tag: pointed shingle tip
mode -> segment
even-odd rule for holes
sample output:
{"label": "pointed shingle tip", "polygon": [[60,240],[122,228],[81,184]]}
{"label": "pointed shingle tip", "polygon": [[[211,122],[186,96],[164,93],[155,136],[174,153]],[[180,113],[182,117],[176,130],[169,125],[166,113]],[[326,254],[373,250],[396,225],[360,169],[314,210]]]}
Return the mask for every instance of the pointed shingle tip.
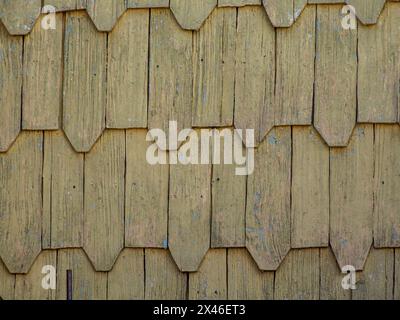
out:
{"label": "pointed shingle tip", "polygon": [[214,9],[217,5],[217,0],[170,0],[170,8],[178,22],[183,29],[192,30],[198,30]]}
{"label": "pointed shingle tip", "polygon": [[2,22],[8,31],[12,35],[25,35],[29,33],[32,29],[40,13],[41,9],[41,0],[0,0],[0,17]]}

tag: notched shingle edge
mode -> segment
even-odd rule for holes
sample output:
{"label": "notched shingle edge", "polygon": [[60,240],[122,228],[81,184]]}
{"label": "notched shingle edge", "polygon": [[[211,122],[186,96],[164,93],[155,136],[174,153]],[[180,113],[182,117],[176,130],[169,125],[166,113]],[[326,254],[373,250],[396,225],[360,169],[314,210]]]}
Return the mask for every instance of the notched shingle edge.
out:
{"label": "notched shingle edge", "polygon": [[[348,4],[355,7],[356,15],[362,23],[367,25],[376,24],[386,2],[400,2],[396,0],[344,0],[339,2],[334,0],[303,0],[299,1],[289,0],[282,1],[250,0],[209,0],[205,1],[189,0],[195,3],[199,2],[193,11],[187,8],[186,0],[147,0],[140,2],[136,0],[119,0],[119,2],[99,2],[103,4],[99,7],[96,0],[45,0],[43,5],[50,5],[55,7],[56,12],[86,10],[96,26],[98,32],[111,31],[120,18],[127,9],[149,8],[170,8],[182,29],[199,30],[204,22],[216,7],[241,7],[249,5],[259,6],[263,5],[267,12],[271,22],[276,28],[292,26],[301,14],[307,4]],[[25,35],[30,33],[41,11],[41,0],[29,0],[27,5],[20,4],[23,0],[0,0],[0,19],[11,35]],[[288,16],[283,12],[289,8]],[[204,10],[199,10],[199,6]],[[293,5],[289,4],[293,1]]]}

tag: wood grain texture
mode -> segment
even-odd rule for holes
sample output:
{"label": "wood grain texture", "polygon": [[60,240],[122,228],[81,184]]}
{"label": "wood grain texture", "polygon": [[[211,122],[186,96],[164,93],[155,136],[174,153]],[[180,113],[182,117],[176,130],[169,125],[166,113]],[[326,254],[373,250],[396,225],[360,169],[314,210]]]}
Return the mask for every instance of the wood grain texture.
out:
{"label": "wood grain texture", "polygon": [[400,154],[400,127],[397,125],[375,125],[375,157],[374,210],[374,246],[378,248],[396,247],[400,247],[400,196],[399,192],[400,186],[400,168],[399,164]]}
{"label": "wood grain texture", "polygon": [[274,92],[275,68],[275,30],[269,22],[264,9],[260,7],[249,6],[238,9],[237,41],[236,50],[236,68],[234,124],[237,129],[254,129],[255,141],[257,145],[260,143],[272,127],[274,122],[273,108]]}
{"label": "wood grain texture", "polygon": [[233,300],[272,300],[274,292],[274,272],[264,272],[260,271],[252,258],[246,249],[228,249],[228,260],[227,264],[228,278],[228,299]]}
{"label": "wood grain texture", "polygon": [[340,266],[350,265],[354,266],[357,270],[362,270],[370,248],[372,243],[373,215],[373,129],[372,125],[358,125],[347,148],[331,148],[330,154],[330,243]]}
{"label": "wood grain texture", "polygon": [[[211,233],[211,246],[215,248],[240,247],[245,247],[245,221],[246,199],[246,190],[247,176],[236,175],[235,171],[237,167],[236,163],[231,164],[227,164],[221,161],[221,164],[214,164],[212,172],[212,210]],[[225,147],[229,145],[229,150],[234,150],[239,147],[245,155],[245,150],[241,141],[243,140],[230,142],[228,132],[231,133],[230,129],[223,129],[218,132],[221,138],[220,149],[221,150],[220,159],[223,159]],[[224,135],[226,131],[227,136]]]}
{"label": "wood grain texture", "polygon": [[261,5],[261,0],[218,0],[218,7],[240,7],[248,5]]}
{"label": "wood grain texture", "polygon": [[275,86],[275,125],[309,125],[312,121],[313,92],[314,80],[315,37],[315,30],[316,6],[308,6],[297,23],[290,28],[280,28],[276,29],[277,49],[276,56],[277,70]]}
{"label": "wood grain texture", "polygon": [[262,2],[266,11],[267,11],[270,20],[274,27],[289,27],[293,24],[297,17],[299,17],[302,11],[307,3],[307,0],[263,0]]}
{"label": "wood grain texture", "polygon": [[10,274],[7,269],[6,267],[0,259],[0,300],[14,300],[15,298],[15,280],[16,276],[14,274]]}
{"label": "wood grain texture", "polygon": [[0,18],[3,24],[11,35],[25,35],[29,33],[34,25],[36,20],[40,14],[41,8],[41,0],[2,0],[1,4],[0,13]]}
{"label": "wood grain texture", "polygon": [[108,274],[108,290],[107,299],[112,300],[144,300],[144,277],[145,273],[144,264],[144,249],[124,249],[118,258],[112,270]]}
{"label": "wood grain texture", "polygon": [[97,32],[87,15],[83,12],[78,11],[66,14],[66,23],[64,57],[64,79],[63,128],[66,135],[77,152],[88,152],[101,134],[105,125],[106,85],[106,46],[107,38],[106,34]]}
{"label": "wood grain texture", "polygon": [[194,30],[198,30],[217,5],[217,0],[170,0],[170,8],[178,22],[183,29]]}
{"label": "wood grain texture", "polygon": [[290,249],[290,191],[291,169],[291,127],[277,127],[271,131],[264,142],[260,145],[255,154],[255,170],[253,174],[248,177],[247,194],[246,221],[246,246],[254,259],[261,270],[276,270]]}
{"label": "wood grain texture", "polygon": [[42,280],[46,275],[46,273],[42,273],[43,267],[48,266],[53,266],[55,269],[57,265],[57,250],[49,250],[45,251],[42,251],[35,261],[30,270],[28,274],[24,275],[16,274],[15,293],[15,300],[54,300],[56,295],[55,290],[51,289],[44,289],[42,286]]}
{"label": "wood grain texture", "polygon": [[55,7],[57,12],[84,9],[86,8],[86,0],[43,0],[44,6],[49,5],[51,5]]}
{"label": "wood grain texture", "polygon": [[381,12],[385,4],[386,0],[346,0],[346,3],[355,7],[355,11],[356,15],[364,25],[374,24],[376,23]]}
{"label": "wood grain texture", "polygon": [[357,76],[357,30],[345,30],[341,25],[341,5],[320,5],[317,9],[317,30],[315,90],[315,96],[314,125],[329,146],[336,147],[342,147],[347,145],[355,124],[356,118],[356,98]]}
{"label": "wood grain texture", "polygon": [[148,75],[149,10],[130,10],[124,15],[108,38],[108,60],[107,91],[106,126],[109,128],[145,128],[147,124]]}
{"label": "wood grain texture", "polygon": [[83,245],[84,185],[84,155],[75,152],[67,139],[61,131],[45,132],[44,141],[43,190],[43,214],[42,243],[45,248],[57,248],[80,247]]}
{"label": "wood grain texture", "polygon": [[148,125],[149,129],[161,129],[168,134],[169,121],[177,121],[178,132],[184,128],[190,128],[192,119],[191,111],[192,101],[192,88],[193,76],[192,53],[192,32],[182,30],[175,20],[170,10],[164,9],[152,9],[151,14],[150,37],[150,61],[149,102]]}
{"label": "wood grain texture", "polygon": [[193,300],[222,300],[227,299],[227,258],[226,249],[213,249],[207,253],[198,271],[194,273],[189,273],[189,295],[188,299]]}
{"label": "wood grain texture", "polygon": [[316,131],[311,127],[293,127],[293,158],[292,162],[291,213],[291,248],[324,247],[328,246],[329,240],[329,148],[324,143]]}
{"label": "wood grain texture", "polygon": [[23,49],[23,41],[22,37],[15,37],[9,36],[6,29],[0,23],[0,41],[1,45],[0,52],[0,110],[2,119],[7,119],[7,121],[3,121],[0,127],[0,152],[4,152],[8,150],[11,144],[14,142],[20,131],[21,123],[21,98],[23,66],[22,67]]}
{"label": "wood grain texture", "polygon": [[67,270],[72,270],[72,300],[105,300],[107,297],[107,273],[103,272],[96,272],[82,249],[64,249],[58,251],[57,262],[57,282],[56,299],[61,300],[66,300],[67,296],[67,289],[66,285],[67,281]]}
{"label": "wood grain texture", "polygon": [[86,9],[88,13],[96,27],[100,31],[104,31],[108,32],[112,30],[120,16],[125,12],[126,8],[125,0],[86,0]]}
{"label": "wood grain texture", "polygon": [[[392,297],[396,300],[399,300],[400,298],[400,276],[399,272],[395,272],[394,281],[394,297]],[[395,270],[400,270],[400,249],[395,249]]]}
{"label": "wood grain texture", "polygon": [[334,255],[330,248],[321,248],[320,251],[320,300],[349,300],[351,297],[351,290],[344,290],[342,286],[342,280],[346,274],[341,273],[341,271]]}
{"label": "wood grain texture", "polygon": [[367,26],[360,24],[358,38],[358,55],[359,59],[358,78],[358,121],[372,123],[396,123],[398,119],[398,115],[400,60],[400,31],[398,27],[400,23],[400,8],[398,4],[388,3],[385,8],[377,24],[372,26]]}
{"label": "wood grain texture", "polygon": [[30,130],[53,130],[59,128],[60,120],[60,111],[62,100],[62,88],[63,26],[63,18],[62,14],[55,15],[56,29],[44,30],[41,26],[41,22],[38,21],[30,34],[25,37],[24,42],[24,63],[23,96],[22,129]]}
{"label": "wood grain texture", "polygon": [[27,273],[37,256],[41,250],[42,206],[42,175],[43,153],[43,141],[42,132],[22,132],[12,148],[6,154],[0,154],[0,256],[6,266],[11,273]]}
{"label": "wood grain texture", "polygon": [[130,8],[168,8],[169,6],[169,0],[127,0],[127,7]]}
{"label": "wood grain texture", "polygon": [[372,248],[367,259],[364,271],[357,274],[356,290],[352,290],[352,300],[392,300],[393,298],[394,261],[394,250],[390,249],[374,249]]}
{"label": "wood grain texture", "polygon": [[150,300],[181,300],[186,299],[187,283],[187,274],[183,273],[179,271],[170,254],[169,251],[160,249],[145,249],[145,299]]}
{"label": "wood grain texture", "polygon": [[193,60],[194,68],[193,99],[192,124],[196,127],[208,127],[231,126],[233,121],[235,74],[236,27],[236,9],[232,8],[215,10],[199,32],[194,32],[194,45]]}
{"label": "wood grain texture", "polygon": [[[152,142],[147,142],[146,137],[147,131],[134,129],[126,131],[126,168],[125,223],[125,245],[129,247],[162,248],[166,248],[168,244],[168,199],[169,177],[169,166],[164,164],[150,165],[146,159],[147,150]],[[166,151],[157,150],[158,154],[162,153],[167,156]]]}
{"label": "wood grain texture", "polygon": [[118,256],[124,245],[124,207],[125,185],[125,131],[106,130],[91,152],[85,156],[84,207],[84,249],[97,271],[107,271],[111,270]]}
{"label": "wood grain texture", "polygon": [[179,164],[170,166],[169,214],[169,237],[168,242],[171,253],[180,270],[184,272],[190,272],[197,271],[199,266],[210,246],[211,205],[211,165],[202,165],[190,164],[188,165]]}
{"label": "wood grain texture", "polygon": [[318,300],[319,298],[320,277],[319,260],[319,249],[315,248],[313,249],[291,250],[280,267],[276,272],[275,277],[275,283],[274,300]]}

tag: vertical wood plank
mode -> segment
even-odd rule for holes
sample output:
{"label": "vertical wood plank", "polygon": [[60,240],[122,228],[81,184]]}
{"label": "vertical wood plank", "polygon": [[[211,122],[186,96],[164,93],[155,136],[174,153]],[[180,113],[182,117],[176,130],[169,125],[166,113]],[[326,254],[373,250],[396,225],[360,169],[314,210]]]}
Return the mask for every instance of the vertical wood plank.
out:
{"label": "vertical wood plank", "polygon": [[86,0],[44,0],[44,6],[49,5],[51,5],[55,7],[57,12],[62,11],[66,11],[84,9],[86,8]]}
{"label": "vertical wood plank", "polygon": [[393,300],[394,258],[394,250],[390,249],[374,249],[372,248],[366,262],[364,271],[357,274],[356,290],[351,291],[353,300]]}
{"label": "vertical wood plank", "polygon": [[125,174],[125,131],[106,130],[91,152],[85,156],[84,207],[84,249],[97,271],[109,271],[113,266],[118,256],[124,245],[124,216]]}
{"label": "vertical wood plank", "polygon": [[257,145],[261,142],[264,137],[272,127],[274,122],[273,115],[275,68],[275,30],[269,22],[264,9],[260,7],[249,6],[238,9],[238,19],[236,52],[235,101],[234,124],[237,129],[254,129],[255,141]]}
{"label": "vertical wood plank", "polygon": [[299,17],[301,13],[307,2],[307,0],[262,0],[264,7],[267,12],[272,24],[276,27],[289,27],[293,24],[297,17]]}
{"label": "vertical wood plank", "polygon": [[112,300],[144,300],[144,283],[145,279],[144,277],[145,273],[144,264],[144,249],[124,249],[118,258],[112,270],[108,274],[108,294],[107,299]]}
{"label": "vertical wood plank", "polygon": [[207,253],[198,271],[194,273],[189,273],[189,300],[223,300],[227,298],[227,262],[226,249],[213,249]]}
{"label": "vertical wood plank", "polygon": [[400,270],[400,249],[395,249],[395,258],[394,283],[394,297],[392,297],[396,300],[399,300],[400,298],[400,272],[397,270]]}
{"label": "vertical wood plank", "polygon": [[347,145],[356,121],[356,111],[357,63],[357,30],[345,30],[341,25],[341,13],[342,5],[319,5],[317,8],[317,32],[315,86],[315,98],[314,125],[329,146],[338,147],[342,147]]}
{"label": "vertical wood plank", "polygon": [[64,81],[63,128],[66,135],[77,152],[88,152],[101,134],[105,125],[106,83],[106,48],[107,38],[106,34],[98,32],[93,25],[87,15],[82,11],[66,13],[66,19],[64,65]]}
{"label": "vertical wood plank", "polygon": [[356,129],[347,148],[332,148],[330,151],[330,161],[331,165],[330,174],[330,243],[340,266],[351,265],[358,270],[362,270],[372,242],[373,214],[373,129],[372,125],[359,125]]}
{"label": "vertical wood plank", "polygon": [[[180,270],[187,272],[197,271],[199,266],[210,246],[211,206],[211,165],[188,164],[190,165],[178,164],[170,166],[169,216],[169,248],[174,259]],[[189,139],[194,139],[191,135]]]}
{"label": "vertical wood plank", "polygon": [[1,4],[0,17],[1,21],[7,29],[10,34],[15,35],[25,35],[29,33],[34,25],[36,20],[40,14],[41,8],[41,0],[2,0]]}
{"label": "vertical wood plank", "polygon": [[22,63],[23,41],[22,37],[15,37],[8,35],[7,31],[0,23],[0,42],[1,46],[0,51],[0,110],[2,119],[6,119],[8,121],[3,121],[0,127],[0,152],[6,152],[18,135],[20,131],[21,113],[21,100],[22,78]]}
{"label": "vertical wood plank", "polygon": [[320,279],[321,277],[320,286],[320,300],[349,300],[351,297],[351,290],[344,290],[341,284],[345,274],[341,273],[341,271],[333,253],[330,248],[320,248]]}
{"label": "vertical wood plank", "polygon": [[192,84],[193,78],[192,71],[192,32],[182,30],[175,20],[170,10],[164,9],[152,9],[151,14],[150,37],[150,61],[149,102],[148,125],[149,129],[161,129],[168,134],[169,121],[177,121],[178,132],[184,128],[190,128],[192,117],[191,113],[192,99]]}
{"label": "vertical wood plank", "polygon": [[49,200],[44,202],[43,223],[43,232],[48,238],[46,247],[53,248],[82,247],[83,243],[83,202],[84,188],[83,184],[84,178],[84,156],[75,152],[67,139],[61,131],[45,132],[44,145],[44,168],[43,183],[44,187],[43,194],[44,198]]}
{"label": "vertical wood plank", "polygon": [[385,4],[386,0],[346,0],[347,4],[352,5],[355,9],[356,15],[364,25],[374,24],[376,23]]}
{"label": "vertical wood plank", "polygon": [[228,249],[228,295],[228,299],[233,300],[272,300],[274,295],[274,272],[264,272],[260,271],[252,258],[246,249]]}
{"label": "vertical wood plank", "polygon": [[16,274],[15,299],[18,300],[55,300],[55,290],[51,289],[44,289],[42,286],[42,279],[47,275],[42,273],[43,266],[52,266],[56,269],[56,264],[57,250],[53,250],[49,251],[42,251],[35,261],[30,270],[28,274],[24,275]]}
{"label": "vertical wood plank", "polygon": [[308,6],[297,23],[289,28],[280,28],[276,29],[277,35],[277,50],[276,54],[277,64],[277,71],[275,87],[275,125],[309,125],[312,121],[312,114],[314,75],[315,37],[315,30],[316,6]]}
{"label": "vertical wood plank", "polygon": [[0,154],[0,239],[0,256],[6,266],[11,273],[26,273],[30,268],[35,259],[41,250],[42,201],[42,181],[43,141],[42,132],[22,132],[13,147],[6,154]]}
{"label": "vertical wood plank", "polygon": [[195,47],[193,60],[194,68],[193,100],[192,123],[194,127],[208,127],[231,126],[233,122],[235,71],[236,29],[236,8],[216,9],[199,32],[194,33],[194,45]]}
{"label": "vertical wood plank", "polygon": [[400,169],[399,163],[400,159],[400,127],[397,125],[375,125],[375,172],[374,195],[375,199],[374,204],[374,245],[379,248],[388,247],[399,247],[400,245]]}
{"label": "vertical wood plank", "polygon": [[[147,130],[127,130],[126,135],[126,191],[125,202],[126,206],[125,227],[125,245],[131,247],[140,247],[165,248],[168,244],[167,236],[168,222],[168,199],[169,177],[169,166],[164,164],[149,165],[146,158],[147,151],[151,143],[146,141]],[[158,155],[168,156],[166,151],[158,150]]]}
{"label": "vertical wood plank", "polygon": [[72,300],[106,300],[107,296],[107,273],[103,272],[96,272],[82,249],[64,249],[58,251],[57,264],[57,283],[56,298],[59,300],[66,300],[67,296],[67,289],[66,285],[67,281],[67,270],[72,270]]}
{"label": "vertical wood plank", "polygon": [[145,249],[145,299],[150,300],[182,300],[186,299],[187,281],[187,274],[180,272],[174,262],[169,252],[170,251],[159,249]]}
{"label": "vertical wood plank", "polygon": [[6,267],[0,259],[0,300],[11,300],[15,299],[15,275],[9,273]]}
{"label": "vertical wood plank", "polygon": [[108,128],[133,128],[138,127],[143,128],[147,126],[148,73],[149,10],[139,10],[129,11],[124,15],[108,38],[108,65],[107,88],[107,95],[106,124]]}
{"label": "vertical wood plank", "polygon": [[277,127],[272,130],[264,141],[255,152],[255,169],[254,174],[248,177],[247,194],[246,221],[246,246],[254,259],[261,270],[276,270],[290,249],[290,191],[291,169],[291,127]]}
{"label": "vertical wood plank", "polygon": [[[240,247],[245,247],[245,221],[246,199],[246,188],[247,176],[240,176],[235,174],[236,164],[227,164],[221,161],[221,164],[213,164],[212,181],[212,211],[211,234],[211,246],[215,248]],[[225,147],[229,141],[224,134],[230,132],[225,129],[215,132],[220,135],[221,139],[220,148],[221,152],[220,159],[223,159]],[[235,141],[233,137],[233,143],[229,145],[230,150],[234,150]],[[233,131],[232,137],[236,134]],[[244,147],[242,153],[245,154]],[[242,141],[240,141],[241,146],[242,148]]]}
{"label": "vertical wood plank", "polygon": [[313,249],[291,250],[276,273],[274,298],[277,300],[318,300],[319,298],[320,275],[319,262],[319,249]]}
{"label": "vertical wood plank", "polygon": [[292,185],[291,196],[292,200],[291,217],[291,248],[324,247],[328,246],[329,240],[329,149],[324,143],[316,131],[311,127],[293,127],[293,136]]}
{"label": "vertical wood plank", "polygon": [[203,23],[217,5],[217,0],[170,0],[170,8],[178,22],[183,29],[196,30],[200,29]]}
{"label": "vertical wood plank", "polygon": [[120,16],[125,12],[126,8],[125,0],[86,0],[86,9],[90,17],[98,30],[99,31],[110,32],[113,28]]}
{"label": "vertical wood plank", "polygon": [[44,30],[41,26],[41,21],[38,21],[30,34],[25,37],[24,42],[24,73],[22,127],[23,129],[32,130],[50,130],[59,128],[62,93],[62,70],[63,48],[63,15],[58,13],[55,17],[56,29]]}
{"label": "vertical wood plank", "polygon": [[367,26],[360,24],[358,40],[358,55],[359,59],[358,78],[358,121],[372,123],[396,123],[398,119],[398,101],[399,89],[400,59],[400,32],[398,27],[400,23],[400,8],[398,4],[388,3],[376,25],[371,26]]}

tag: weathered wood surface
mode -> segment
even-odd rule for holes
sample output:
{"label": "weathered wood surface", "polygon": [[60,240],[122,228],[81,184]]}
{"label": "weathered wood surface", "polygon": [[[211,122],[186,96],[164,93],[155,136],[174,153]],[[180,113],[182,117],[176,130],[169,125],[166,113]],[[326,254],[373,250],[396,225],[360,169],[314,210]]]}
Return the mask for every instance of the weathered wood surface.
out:
{"label": "weathered wood surface", "polygon": [[356,121],[356,107],[357,99],[356,95],[357,81],[357,30],[345,30],[341,25],[341,5],[319,5],[317,11],[317,23],[318,29],[316,33],[315,96],[314,125],[329,146],[336,147],[343,147],[347,145]]}
{"label": "weathered wood surface", "polygon": [[16,276],[13,274],[9,273],[9,272],[6,267],[0,259],[0,300],[11,300],[15,299],[15,280]]}
{"label": "weathered wood surface", "polygon": [[125,0],[86,0],[86,9],[88,13],[96,27],[100,31],[111,31],[119,18],[123,14],[126,9],[126,5]]}
{"label": "weathered wood surface", "polygon": [[357,270],[361,270],[363,267],[372,243],[373,215],[373,150],[374,146],[373,141],[373,125],[359,125],[355,130],[348,147],[346,148],[332,148],[330,154],[330,243],[340,266],[350,265],[354,266]]}
{"label": "weathered wood surface", "polygon": [[376,23],[379,16],[385,4],[386,0],[346,0],[346,3],[353,6],[355,9],[356,16],[358,17],[363,24],[367,25]]}
{"label": "weathered wood surface", "polygon": [[83,154],[76,153],[65,136],[61,131],[45,132],[44,139],[43,191],[43,211],[42,244],[44,248],[57,248],[80,247],[83,245],[84,189],[84,158]]}
{"label": "weathered wood surface", "polygon": [[0,129],[0,152],[5,152],[15,140],[20,131],[21,123],[21,93],[23,74],[22,64],[23,54],[23,41],[22,37],[10,37],[2,24],[0,22],[0,41],[1,45],[0,56],[0,104],[1,118],[8,120],[2,122]]}
{"label": "weathered wood surface", "polygon": [[[125,245],[129,247],[137,247],[166,248],[168,244],[168,200],[169,178],[169,166],[164,164],[149,165],[146,159],[147,150],[152,142],[146,142],[147,130],[142,130],[134,129],[126,131],[126,183],[125,206]],[[167,156],[168,155],[166,151],[158,150],[155,154]]]}
{"label": "weathered wood surface", "polygon": [[96,272],[82,249],[64,249],[58,251],[57,262],[57,279],[56,300],[67,300],[67,270],[72,270],[72,293],[71,291],[72,300],[105,300],[107,297],[107,273],[103,272]]}
{"label": "weathered wood surface", "polygon": [[194,32],[194,45],[193,60],[194,68],[193,99],[192,124],[196,127],[208,127],[231,126],[233,122],[235,71],[236,29],[236,9],[230,8],[215,10],[199,32]]}
{"label": "weathered wood surface", "polygon": [[[225,164],[222,160],[220,164],[214,164],[212,171],[212,210],[211,233],[211,246],[215,248],[240,247],[245,247],[245,222],[246,200],[246,190],[247,176],[236,175],[235,171],[238,166],[237,164]],[[221,152],[220,156],[223,161],[225,145],[229,145],[231,150],[237,149],[235,138],[232,143],[223,133],[231,132],[224,129],[219,131],[221,138],[220,148]],[[240,149],[245,155],[245,150],[240,139]]]}
{"label": "weathered wood surface", "polygon": [[105,132],[94,147],[91,153],[85,155],[84,208],[84,249],[97,271],[107,271],[111,270],[118,256],[124,245],[124,211],[125,181],[125,131],[120,131],[110,130]]}
{"label": "weathered wood surface", "polygon": [[312,121],[313,91],[314,81],[315,34],[316,6],[309,6],[304,12],[299,20],[290,28],[280,28],[276,29],[276,69],[277,71],[275,85],[275,125],[310,125]]}
{"label": "weathered wood surface", "polygon": [[55,15],[56,30],[51,29],[47,30],[42,28],[40,19],[36,24],[30,34],[25,37],[24,42],[24,62],[22,128],[29,130],[47,130],[58,129],[60,124],[60,113],[62,102],[62,76],[63,34],[63,18],[62,14]]}
{"label": "weathered wood surface", "polygon": [[130,8],[168,8],[170,0],[127,0],[127,7]]}
{"label": "weathered wood surface", "polygon": [[265,136],[272,127],[274,122],[274,91],[275,69],[275,30],[269,22],[264,9],[260,7],[249,6],[238,9],[236,60],[235,93],[235,101],[234,124],[237,129],[254,129],[255,141],[257,145],[262,141]]}
{"label": "weathered wood surface", "polygon": [[329,238],[329,149],[324,143],[316,131],[311,127],[293,127],[293,148],[292,171],[291,204],[291,248],[324,247],[328,246]]}
{"label": "weathered wood surface", "polygon": [[157,249],[145,249],[145,271],[146,269],[145,278],[145,299],[152,300],[181,300],[186,299],[187,285],[188,287],[187,278],[187,274],[180,272],[173,260],[170,254],[167,250]]}
{"label": "weathered wood surface", "polygon": [[51,289],[46,289],[42,287],[42,282],[48,271],[49,270],[45,270],[45,273],[42,273],[44,266],[50,266],[54,267],[54,271],[53,275],[56,276],[57,256],[57,252],[54,250],[50,250],[46,251],[42,251],[35,261],[28,274],[24,275],[16,274],[15,291],[15,300],[54,300],[56,295],[55,290]]}
{"label": "weathered wood surface", "polygon": [[6,153],[0,155],[0,256],[6,266],[11,273],[27,273],[37,256],[41,250],[42,204],[42,176],[43,154],[43,136],[42,132],[22,132],[19,137],[11,149]]}
{"label": "weathered wood surface", "polygon": [[2,0],[0,4],[0,18],[3,24],[7,29],[10,34],[15,35],[25,35],[29,33],[34,26],[35,22],[39,15],[41,10],[41,0]]}
{"label": "weathered wood surface", "polygon": [[108,274],[107,287],[108,285],[107,299],[112,300],[144,300],[144,277],[145,273],[144,260],[144,249],[124,249],[118,258],[112,270]]}
{"label": "weathered wood surface", "polygon": [[76,10],[85,9],[86,7],[86,1],[88,0],[44,0],[43,2],[44,6],[49,5],[50,5],[55,7],[57,12],[63,11]]}
{"label": "weathered wood surface", "polygon": [[169,10],[157,9],[153,9],[151,13],[150,36],[150,65],[149,96],[148,125],[149,129],[161,129],[168,134],[169,128],[169,121],[177,121],[178,132],[183,129],[191,127],[192,115],[191,116],[192,96],[193,69],[192,62],[192,32],[183,30],[179,27],[172,14]]}
{"label": "weathered wood surface", "polygon": [[227,265],[228,291],[228,299],[233,300],[272,300],[274,295],[274,272],[264,272],[260,271],[252,258],[246,249],[228,249]]}
{"label": "weathered wood surface", "polygon": [[223,300],[227,298],[227,249],[213,249],[207,253],[198,271],[194,273],[189,273],[189,300]]}
{"label": "weathered wood surface", "polygon": [[66,13],[64,69],[63,124],[63,128],[66,135],[77,152],[88,152],[102,133],[105,125],[106,85],[106,53],[107,34],[97,32],[97,31],[87,15],[83,12],[77,11],[78,12]]}
{"label": "weathered wood surface", "polygon": [[149,10],[129,10],[121,19],[113,31],[109,34],[108,41],[108,62],[107,85],[107,106],[106,110],[107,128],[120,128],[124,129],[133,128],[147,128],[148,79],[148,62],[149,20]]}
{"label": "weathered wood surface", "polygon": [[255,156],[255,169],[254,174],[248,177],[247,194],[246,221],[246,246],[254,259],[261,270],[276,270],[290,249],[290,192],[291,170],[291,127],[277,127],[272,130],[264,141],[256,151]]}
{"label": "weathered wood surface", "polygon": [[218,7],[240,7],[248,5],[261,5],[261,0],[218,0]]}
{"label": "weathered wood surface", "polygon": [[276,27],[289,27],[293,24],[295,20],[300,14],[307,3],[307,0],[262,0],[264,7],[267,12],[272,24]]}
{"label": "weathered wood surface", "polygon": [[183,29],[194,30],[198,30],[217,5],[217,0],[170,0],[170,8],[178,22]]}
{"label": "weathered wood surface", "polygon": [[284,260],[282,264],[275,274],[274,299],[279,300],[318,300],[319,298],[320,279],[319,256],[319,249],[315,248],[314,249],[292,250],[290,252]]}
{"label": "weathered wood surface", "polygon": [[400,31],[398,27],[400,24],[400,6],[397,4],[388,3],[385,8],[377,24],[372,26],[365,26],[360,24],[358,35],[358,55],[359,59],[358,76],[358,121],[372,123],[396,123],[398,120],[398,107],[400,84],[399,80],[400,68]]}
{"label": "weathered wood surface", "polygon": [[375,156],[374,160],[375,165],[374,202],[374,246],[379,248],[396,247],[400,247],[400,178],[400,127],[397,125],[375,125]]}
{"label": "weathered wood surface", "polygon": [[[169,214],[168,242],[169,248],[174,259],[180,270],[189,272],[196,271],[204,257],[210,246],[211,205],[211,165],[189,164],[190,165],[179,164],[170,166]],[[193,134],[189,139],[193,139],[197,135]]]}

